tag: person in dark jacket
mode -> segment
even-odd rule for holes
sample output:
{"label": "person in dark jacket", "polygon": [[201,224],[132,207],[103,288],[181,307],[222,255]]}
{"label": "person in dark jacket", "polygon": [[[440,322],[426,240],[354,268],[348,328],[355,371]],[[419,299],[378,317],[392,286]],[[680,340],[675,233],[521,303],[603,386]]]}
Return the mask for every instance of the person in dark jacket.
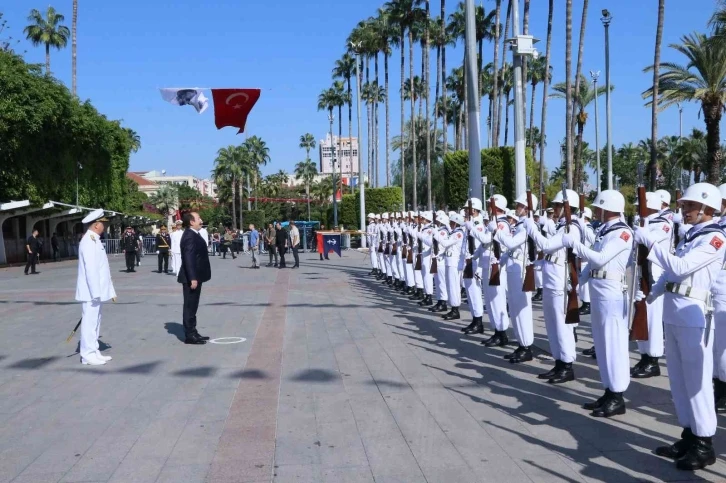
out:
{"label": "person in dark jacket", "polygon": [[[169,252],[171,245],[171,239],[166,226],[162,225],[159,232],[156,236],[156,245],[158,256],[158,272],[161,273],[168,273]],[[162,271],[162,262],[163,264],[163,272]]]}
{"label": "person in dark jacket", "polygon": [[136,254],[138,246],[137,237],[132,226],[126,226],[126,232],[122,235],[121,244],[125,258],[127,270],[127,273],[135,272]]}
{"label": "person in dark jacket", "polygon": [[280,258],[279,269],[286,268],[285,261],[285,251],[287,243],[287,237],[288,239],[287,231],[283,229],[280,223],[278,222],[275,228],[276,229],[275,236],[275,245]]}
{"label": "person in dark jacket", "polygon": [[211,280],[211,269],[208,256],[207,243],[199,233],[202,227],[202,220],[196,212],[184,213],[182,220],[185,230],[180,241],[181,257],[181,266],[177,281],[183,285],[183,322],[185,334],[185,344],[201,345],[206,343],[209,338],[200,335],[196,328],[197,322],[196,315],[199,303],[203,283]]}
{"label": "person in dark jacket", "polygon": [[37,274],[36,268],[36,264],[41,245],[38,239],[38,230],[34,229],[31,236],[26,240],[27,261],[24,272],[28,276],[28,270],[31,269],[31,274]]}

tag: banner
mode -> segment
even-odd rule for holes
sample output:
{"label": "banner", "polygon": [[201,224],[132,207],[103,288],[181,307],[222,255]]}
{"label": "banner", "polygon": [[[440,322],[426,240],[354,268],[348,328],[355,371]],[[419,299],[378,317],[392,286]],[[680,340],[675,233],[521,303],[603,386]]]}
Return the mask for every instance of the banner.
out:
{"label": "banner", "polygon": [[202,113],[208,108],[208,98],[206,98],[200,88],[160,88],[162,99],[175,105],[181,106],[190,105],[194,107],[198,113]]}
{"label": "banner", "polygon": [[328,254],[331,250],[338,254],[339,257],[342,257],[341,246],[341,234],[318,234],[319,239],[318,246],[318,251],[323,254],[326,259],[328,258]]}

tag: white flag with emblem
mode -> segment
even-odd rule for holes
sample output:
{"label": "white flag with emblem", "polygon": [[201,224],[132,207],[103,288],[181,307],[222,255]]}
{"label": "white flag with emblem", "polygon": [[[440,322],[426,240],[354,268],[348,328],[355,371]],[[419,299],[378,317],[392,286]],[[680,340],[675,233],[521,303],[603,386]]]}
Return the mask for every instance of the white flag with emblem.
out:
{"label": "white flag with emblem", "polygon": [[166,101],[179,106],[192,105],[198,113],[202,113],[208,108],[208,98],[205,97],[201,88],[161,88],[160,90],[162,98]]}

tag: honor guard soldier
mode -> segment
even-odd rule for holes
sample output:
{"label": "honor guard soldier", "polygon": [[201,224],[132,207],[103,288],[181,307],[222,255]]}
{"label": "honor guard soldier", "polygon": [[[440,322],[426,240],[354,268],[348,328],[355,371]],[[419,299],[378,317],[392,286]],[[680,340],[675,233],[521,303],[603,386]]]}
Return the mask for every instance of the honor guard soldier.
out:
{"label": "honor guard soldier", "polygon": [[393,282],[391,287],[397,290],[400,285],[400,281],[401,275],[399,271],[398,256],[398,248],[400,237],[399,225],[400,213],[395,212],[391,213],[390,242],[390,253],[389,257],[391,268]]}
{"label": "honor guard soldier", "polygon": [[[490,204],[494,205],[491,221],[487,224],[486,229],[492,238],[492,242],[489,260],[487,264],[489,271],[497,270],[499,274],[498,281],[490,272],[484,281],[488,312],[491,323],[494,329],[494,334],[488,339],[481,342],[484,346],[491,347],[495,346],[504,347],[509,343],[506,331],[509,327],[509,319],[507,307],[507,296],[508,272],[505,268],[506,264],[503,258],[505,254],[502,250],[500,232],[511,234],[511,228],[507,216],[507,200],[503,195],[496,194],[491,197]],[[521,292],[521,281],[517,289]]]}
{"label": "honor guard soldier", "polygon": [[[156,236],[156,245],[158,256],[158,272],[160,273],[168,273],[169,252],[171,244],[171,237],[167,231],[167,227],[163,224],[160,228],[160,232]],[[163,272],[162,271],[162,262],[163,264]]]}
{"label": "honor guard soldier", "polygon": [[420,306],[430,306],[434,305],[432,300],[433,294],[433,274],[430,273],[432,258],[433,232],[437,229],[433,224],[433,213],[429,211],[424,211],[421,215],[424,225],[421,230],[417,235],[421,242],[421,268],[424,297],[419,303]]}
{"label": "honor guard soldier", "polygon": [[417,211],[414,217],[414,223],[409,230],[412,237],[413,255],[413,272],[414,276],[415,290],[409,300],[421,300],[424,298],[423,285],[423,280],[421,268],[418,263],[419,257],[422,251],[421,243],[418,237],[423,221],[420,211]]}
{"label": "honor guard soldier", "polygon": [[[658,360],[664,355],[663,322],[663,308],[664,298],[661,296],[653,299],[652,303],[647,304],[648,328],[648,341],[637,341],[641,359],[631,370],[631,378],[647,378],[661,375]],[[651,235],[651,239],[666,251],[670,251],[672,244],[673,225],[668,216],[662,216],[661,196],[657,193],[646,192],[647,218],[647,227]],[[663,272],[661,267],[655,263],[649,262],[650,272],[652,280],[658,280]]]}
{"label": "honor guard soldier", "polygon": [[[713,213],[721,208],[722,198],[719,188],[707,183],[697,183],[687,188],[679,203],[682,208],[683,222],[693,226],[680,241],[673,255],[655,242],[647,228],[638,228],[635,233],[635,242],[651,247],[648,259],[662,267],[663,273],[653,286],[646,300],[651,302],[664,292],[665,333],[669,383],[678,421],[683,428],[681,439],[672,445],[656,448],[656,454],[676,460],[677,469],[695,471],[712,464],[716,461],[712,440],[717,428],[713,386],[711,378],[713,374],[713,333],[710,292],[723,267],[726,250],[726,233],[713,219]],[[642,300],[644,293],[638,292],[635,300]]]}
{"label": "honor guard soldier", "polygon": [[101,355],[98,341],[100,330],[102,303],[115,298],[116,294],[112,282],[106,250],[100,238],[105,229],[104,223],[109,221],[105,218],[103,209],[99,209],[92,212],[81,221],[88,229],[79,243],[78,272],[75,300],[82,302],[82,314],[80,344],[80,353],[82,365],[104,365],[113,358]]}
{"label": "honor guard soldier", "polygon": [[136,234],[131,226],[127,226],[124,234],[121,240],[121,245],[125,258],[127,273],[135,272],[136,254],[138,247],[138,239]]}
{"label": "honor guard soldier", "polygon": [[[505,260],[507,286],[506,297],[510,314],[513,319],[514,329],[519,345],[515,351],[505,357],[512,363],[530,362],[533,358],[531,347],[534,341],[531,294],[523,290],[525,270],[527,262],[527,244],[528,238],[524,221],[527,216],[527,193],[516,198],[516,210],[507,217],[512,225],[511,230],[498,230],[494,238],[507,249]],[[536,210],[538,201],[536,197],[531,198],[533,210]]]}
{"label": "honor guard soldier", "polygon": [[409,210],[408,215],[408,222],[404,228],[408,244],[407,249],[407,259],[405,262],[405,276],[407,285],[406,290],[402,293],[405,295],[412,295],[415,291],[415,276],[414,269],[415,265],[414,246],[417,246],[414,242],[415,237],[413,228],[415,213]]}
{"label": "honor guard soldier", "polygon": [[368,224],[366,230],[366,239],[369,249],[369,257],[372,269],[369,275],[378,275],[378,267],[376,251],[377,249],[377,229],[375,221],[375,213],[368,213]]}
{"label": "honor guard soldier", "polygon": [[405,269],[403,257],[402,258],[403,250],[404,213],[398,212],[396,214],[396,224],[394,228],[395,253],[394,262],[396,266],[398,279],[394,288],[398,291],[404,290],[406,285]]}
{"label": "honor guard soldier", "polygon": [[[525,223],[528,234],[545,254],[543,266],[543,309],[546,329],[552,355],[555,359],[555,367],[545,373],[538,375],[538,379],[545,379],[551,384],[558,384],[574,380],[575,376],[572,365],[576,357],[576,346],[572,327],[566,323],[564,308],[567,295],[565,291],[567,286],[567,251],[562,240],[566,230],[563,192],[559,191],[552,202],[553,217],[558,220],[554,235],[546,238],[541,234],[532,220],[526,218]],[[567,199],[573,212],[579,208],[579,196],[575,191],[567,189]],[[574,215],[569,232],[577,239],[582,239],[583,229]],[[549,232],[547,221],[543,231]]]}
{"label": "honor guard soldier", "polygon": [[171,250],[172,268],[175,275],[178,275],[181,265],[181,249],[180,244],[182,235],[184,231],[181,220],[177,220],[174,225],[174,230],[171,236]]}
{"label": "honor guard soldier", "polygon": [[[536,291],[532,299],[533,302],[542,300],[542,261],[544,257],[543,252],[539,251],[537,253],[537,259],[534,264],[535,266],[535,283]],[[545,219],[545,215],[544,212],[536,211],[533,217],[536,226],[542,233],[541,221]]]}
{"label": "honor guard soldier", "polygon": [[594,310],[591,315],[593,340],[596,348],[598,365],[605,394],[594,402],[587,403],[582,407],[592,411],[591,415],[595,417],[609,417],[626,413],[623,395],[630,383],[629,370],[629,333],[625,281],[626,272],[633,248],[633,235],[629,227],[620,219],[625,208],[625,199],[618,190],[603,190],[596,198],[593,205],[597,219],[603,223],[591,250],[579,236],[572,233],[564,235],[562,239],[564,245],[572,249],[578,257],[587,262],[589,271],[580,277],[580,284],[589,283]]}
{"label": "honor guard soldier", "polygon": [[378,257],[379,267],[381,271],[381,275],[377,278],[386,282],[388,274],[388,267],[386,266],[385,253],[385,247],[387,232],[386,224],[388,219],[388,214],[383,212],[378,220],[378,241],[379,245],[378,250]]}
{"label": "honor guard soldier", "polygon": [[[436,259],[437,269],[435,280],[435,286],[437,303],[432,307],[428,310],[435,313],[448,311],[447,303],[448,299],[448,294],[446,278],[446,274],[448,269],[445,264],[445,251],[436,238],[432,235],[430,239],[432,244],[432,260]],[[435,229],[441,238],[449,237],[449,219],[445,212],[439,210],[436,214],[436,220],[437,226]]]}
{"label": "honor guard soldier", "polygon": [[[592,222],[593,214],[590,208],[586,207],[583,207],[583,214],[582,218],[584,227],[585,239],[585,246],[590,249],[594,243],[595,237],[595,231]],[[582,302],[579,312],[582,315],[589,315],[591,312],[591,307],[589,285],[588,283],[581,283],[579,286],[579,297]],[[589,269],[586,261],[582,260],[581,272],[585,274],[589,273]]]}
{"label": "honor guard soldier", "polygon": [[[465,334],[476,333],[483,333],[483,314],[482,281],[481,250],[482,243],[478,236],[485,232],[486,227],[480,214],[482,210],[482,201],[477,198],[470,198],[465,205],[465,211],[466,221],[464,225],[466,232],[466,241],[462,244],[460,258],[460,266],[464,269],[463,284],[471,313],[473,318],[471,323],[466,327],[461,329]],[[470,271],[469,276],[466,271]]]}
{"label": "honor guard soldier", "polygon": [[[714,372],[713,376],[714,392],[714,396],[717,413],[726,413],[726,263],[720,272],[712,289],[715,329],[713,348],[714,358]],[[719,188],[722,198],[722,204],[720,212],[722,215],[717,223],[726,231],[726,184],[722,184]]]}
{"label": "honor guard soldier", "polygon": [[433,233],[433,237],[438,243],[445,255],[446,279],[446,287],[448,295],[448,300],[451,310],[442,316],[444,320],[455,320],[460,319],[459,307],[461,303],[460,280],[460,269],[462,269],[460,253],[465,242],[465,233],[463,228],[464,218],[456,212],[449,212],[449,223],[450,231],[447,235],[441,230],[437,230]]}

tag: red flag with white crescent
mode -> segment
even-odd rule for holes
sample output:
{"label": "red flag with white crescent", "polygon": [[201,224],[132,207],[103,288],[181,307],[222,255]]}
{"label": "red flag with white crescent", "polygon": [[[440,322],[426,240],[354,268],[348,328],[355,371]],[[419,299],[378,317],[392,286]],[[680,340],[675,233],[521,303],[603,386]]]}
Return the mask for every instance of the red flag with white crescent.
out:
{"label": "red flag with white crescent", "polygon": [[215,118],[215,124],[218,129],[229,126],[240,128],[238,134],[244,132],[245,125],[249,114],[260,97],[261,89],[212,89],[212,95],[214,104]]}

